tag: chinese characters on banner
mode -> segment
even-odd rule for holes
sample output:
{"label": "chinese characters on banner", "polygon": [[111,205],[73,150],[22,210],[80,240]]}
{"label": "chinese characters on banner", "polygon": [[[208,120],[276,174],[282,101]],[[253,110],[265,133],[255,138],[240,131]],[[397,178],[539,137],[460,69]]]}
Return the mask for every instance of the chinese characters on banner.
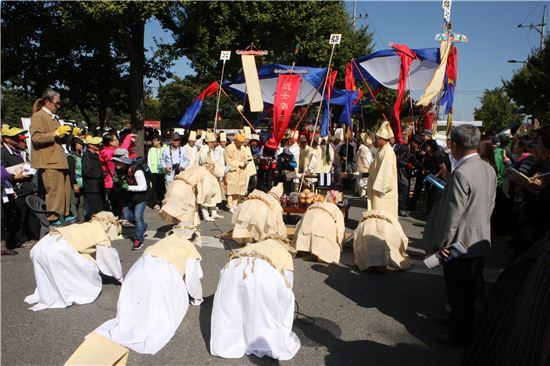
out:
{"label": "chinese characters on banner", "polygon": [[281,142],[288,125],[293,112],[296,99],[300,88],[301,76],[292,74],[282,74],[279,75],[273,109],[273,138],[278,145]]}

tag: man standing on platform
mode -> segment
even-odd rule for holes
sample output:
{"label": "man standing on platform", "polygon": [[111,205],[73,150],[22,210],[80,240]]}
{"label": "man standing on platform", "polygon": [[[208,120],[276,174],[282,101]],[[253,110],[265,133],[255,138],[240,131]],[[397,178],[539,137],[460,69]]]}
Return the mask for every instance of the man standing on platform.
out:
{"label": "man standing on platform", "polygon": [[474,323],[474,306],[477,295],[478,284],[483,284],[483,271],[485,256],[490,252],[491,229],[490,220],[494,206],[496,191],[496,174],[494,168],[480,158],[477,152],[480,139],[480,130],[472,125],[461,125],[451,131],[449,146],[452,154],[457,163],[444,188],[441,199],[436,203],[428,219],[424,235],[424,242],[436,246],[438,250],[459,241],[468,249],[467,254],[450,260],[443,265],[444,276],[447,292],[448,302],[452,309],[450,316],[451,333],[447,334],[433,334],[434,340],[452,346],[465,346],[471,335]]}
{"label": "man standing on platform", "polygon": [[225,177],[226,185],[227,204],[231,213],[233,213],[236,207],[241,201],[243,196],[247,195],[248,179],[247,166],[250,161],[246,150],[243,146],[245,139],[244,135],[238,133],[232,143],[226,147],[224,154],[227,172]]}
{"label": "man standing on platform", "polygon": [[398,196],[396,156],[389,142],[390,138],[395,137],[388,121],[384,121],[376,134],[376,145],[379,149],[369,169],[369,178],[367,184],[368,210],[378,210],[382,211],[396,219],[398,218]]}
{"label": "man standing on platform", "polygon": [[[68,170],[68,162],[62,146],[66,141],[64,137],[70,133],[71,127],[60,123],[56,114],[61,105],[60,94],[52,90],[47,90],[42,97],[35,102],[32,115],[30,129],[32,145],[31,162],[32,168],[39,170],[46,193],[46,205],[48,211],[56,211],[72,220],[76,218],[69,216],[70,212],[71,188]],[[56,217],[52,215],[47,218],[51,221],[55,221]]]}

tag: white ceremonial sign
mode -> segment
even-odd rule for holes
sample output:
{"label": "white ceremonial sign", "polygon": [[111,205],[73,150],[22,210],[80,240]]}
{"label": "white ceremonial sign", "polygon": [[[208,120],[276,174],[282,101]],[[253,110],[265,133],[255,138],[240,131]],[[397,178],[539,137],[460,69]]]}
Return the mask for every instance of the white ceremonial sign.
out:
{"label": "white ceremonial sign", "polygon": [[443,10],[444,8],[444,16],[445,22],[449,23],[450,22],[451,8],[452,4],[452,0],[443,0],[442,5]]}
{"label": "white ceremonial sign", "polygon": [[225,61],[230,59],[231,53],[231,51],[221,51],[220,57],[220,61],[221,60]]}
{"label": "white ceremonial sign", "polygon": [[330,45],[333,45],[340,44],[341,38],[341,34],[331,34],[329,42]]}

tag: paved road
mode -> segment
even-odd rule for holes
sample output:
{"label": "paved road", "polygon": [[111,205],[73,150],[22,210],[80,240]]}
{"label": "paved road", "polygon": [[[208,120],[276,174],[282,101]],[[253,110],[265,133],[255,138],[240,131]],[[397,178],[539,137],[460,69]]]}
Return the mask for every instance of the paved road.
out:
{"label": "paved road", "polygon": [[[361,273],[354,268],[351,244],[346,245],[340,264],[328,266],[295,258],[295,279],[294,290],[300,313],[293,327],[303,345],[293,361],[280,362],[248,356],[235,360],[222,359],[210,356],[208,351],[211,308],[220,270],[225,264],[228,257],[228,248],[214,236],[231,229],[229,213],[225,212],[225,218],[214,223],[201,223],[203,246],[199,250],[203,258],[202,266],[205,276],[202,282],[206,301],[199,307],[191,307],[172,340],[157,355],[143,355],[130,351],[129,364],[234,365],[250,364],[329,365],[459,365],[462,351],[437,344],[430,337],[431,333],[445,331],[444,326],[433,321],[433,316],[444,312],[445,300],[443,282],[440,271],[425,269],[418,260],[411,271],[396,273]],[[102,293],[94,303],[36,312],[30,311],[23,298],[34,291],[35,283],[28,249],[21,249],[18,256],[2,257],[2,318],[1,361],[3,365],[18,365],[29,364],[52,365],[63,364],[82,341],[85,336],[105,321],[114,317],[120,286],[104,283]],[[169,229],[158,217],[157,211],[146,209],[146,221],[150,224],[145,245],[151,245]],[[403,229],[412,240],[412,246],[422,250],[421,237],[424,223],[421,219],[407,218],[402,220]],[[130,251],[130,240],[116,240],[113,245],[118,249],[125,274],[142,253]],[[353,200],[348,228],[355,229],[365,204],[363,200]],[[493,280],[498,272],[494,270],[487,270],[488,280]],[[288,222],[296,222],[292,216]]]}

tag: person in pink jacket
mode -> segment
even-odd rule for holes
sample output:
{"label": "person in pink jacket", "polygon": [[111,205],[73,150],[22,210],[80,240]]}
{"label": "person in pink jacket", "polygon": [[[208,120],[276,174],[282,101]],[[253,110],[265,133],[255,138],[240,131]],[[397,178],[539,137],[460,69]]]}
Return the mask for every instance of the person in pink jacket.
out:
{"label": "person in pink jacket", "polygon": [[134,134],[127,134],[121,144],[116,134],[111,133],[103,136],[103,148],[100,153],[100,161],[101,161],[104,173],[104,183],[108,198],[111,206],[111,210],[115,216],[120,216],[122,208],[122,206],[117,194],[113,189],[113,178],[115,175],[115,167],[114,162],[111,161],[116,149],[121,148],[129,150],[135,141],[136,135]]}

